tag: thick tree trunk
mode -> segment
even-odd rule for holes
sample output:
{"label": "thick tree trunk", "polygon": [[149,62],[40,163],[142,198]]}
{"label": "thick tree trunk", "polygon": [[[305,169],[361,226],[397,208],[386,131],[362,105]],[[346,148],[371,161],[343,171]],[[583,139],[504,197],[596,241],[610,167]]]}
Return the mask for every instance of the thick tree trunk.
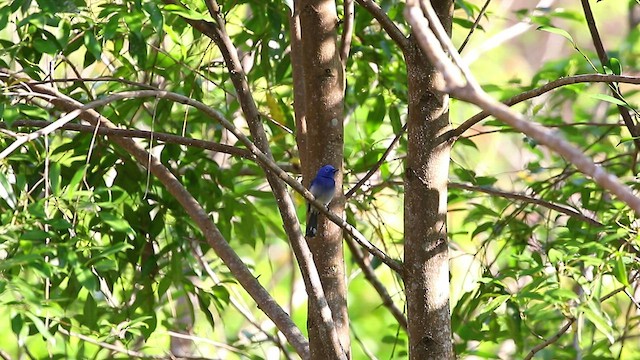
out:
{"label": "thick tree trunk", "polygon": [[[446,223],[448,170],[450,157],[450,143],[445,140],[443,135],[449,130],[448,107],[448,97],[434,89],[443,80],[428,61],[412,37],[405,53],[408,77],[409,102],[408,107],[408,151],[406,163],[405,198],[405,279],[410,359],[449,359],[453,356],[450,325],[448,247]],[[451,32],[452,0],[432,0],[432,4],[446,28]]]}
{"label": "thick tree trunk", "polygon": [[[335,0],[301,0],[299,10],[302,47],[306,125],[306,153],[302,157],[307,160],[303,165],[303,173],[306,187],[320,167],[326,164],[332,164],[338,169],[342,169],[343,149],[343,90],[344,78],[337,45],[337,27],[338,21]],[[346,289],[345,268],[342,241],[342,232],[339,227],[320,216],[319,220],[318,235],[308,240],[333,317],[341,344],[346,354],[350,359],[350,347],[349,326],[346,299]],[[331,353],[325,351],[329,339],[323,339],[319,330],[319,311],[309,304],[308,327],[311,355],[312,359],[332,359]],[[336,195],[331,205],[331,210],[337,213],[344,212],[344,197],[342,191],[342,176],[340,172],[336,177]]]}

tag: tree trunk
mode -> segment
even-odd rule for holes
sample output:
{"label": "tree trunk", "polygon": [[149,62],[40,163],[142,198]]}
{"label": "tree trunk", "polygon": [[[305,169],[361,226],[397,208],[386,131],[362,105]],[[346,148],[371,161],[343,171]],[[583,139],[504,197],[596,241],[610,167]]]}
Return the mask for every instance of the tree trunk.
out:
{"label": "tree trunk", "polygon": [[[449,129],[448,106],[448,96],[435,90],[437,83],[443,81],[441,77],[427,60],[412,36],[405,54],[408,77],[409,102],[408,107],[408,150],[406,163],[405,188],[405,279],[410,359],[449,359],[453,357],[450,325],[448,247],[446,223],[447,199],[447,183],[451,144],[443,138]],[[432,0],[432,4],[448,32],[451,33],[452,0]]]}
{"label": "tree trunk", "polygon": [[[304,180],[307,187],[319,168],[326,164],[332,164],[338,169],[342,169],[343,149],[343,110],[344,78],[337,45],[337,12],[334,0],[300,0],[299,6],[303,66],[306,126],[306,153],[300,157],[307,160],[302,164]],[[329,222],[321,215],[318,222],[318,235],[308,240],[333,317],[340,341],[346,355],[350,359],[350,347],[349,326],[346,299],[346,288],[345,269],[341,229],[333,223]],[[311,359],[331,359],[330,353],[323,350],[330,341],[321,337],[319,313],[310,303],[308,315],[308,325]],[[342,190],[342,176],[340,172],[336,175],[336,194],[330,209],[338,214],[344,212],[344,198]]]}

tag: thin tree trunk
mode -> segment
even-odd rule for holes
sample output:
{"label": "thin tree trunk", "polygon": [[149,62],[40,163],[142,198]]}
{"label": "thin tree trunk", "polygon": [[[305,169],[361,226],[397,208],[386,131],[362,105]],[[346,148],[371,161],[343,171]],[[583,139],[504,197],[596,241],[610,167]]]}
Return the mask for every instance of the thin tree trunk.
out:
{"label": "thin tree trunk", "polygon": [[[306,187],[320,167],[326,164],[332,164],[338,169],[342,169],[343,149],[343,90],[344,78],[337,45],[337,12],[334,0],[301,0],[299,9],[302,48],[306,125],[306,153],[300,156],[307,160],[303,165],[303,173]],[[308,240],[334,320],[341,344],[348,358],[350,358],[350,347],[349,326],[346,299],[346,288],[345,269],[341,228],[320,216],[317,236]],[[308,325],[311,359],[331,359],[330,353],[323,351],[329,340],[321,338],[319,312],[309,304]],[[336,177],[336,195],[331,205],[331,210],[337,213],[344,212],[344,197],[342,191],[342,176],[340,172]]]}
{"label": "thin tree trunk", "polygon": [[[448,97],[435,90],[437,83],[443,81],[421,51],[414,39],[410,38],[409,45],[405,53],[408,77],[409,102],[408,107],[408,150],[406,162],[405,199],[405,279],[410,359],[449,359],[453,357],[449,305],[449,284],[448,245],[446,223],[447,199],[447,183],[451,144],[445,138],[445,133],[449,130]],[[450,34],[453,5],[452,0],[432,0],[432,4]]]}

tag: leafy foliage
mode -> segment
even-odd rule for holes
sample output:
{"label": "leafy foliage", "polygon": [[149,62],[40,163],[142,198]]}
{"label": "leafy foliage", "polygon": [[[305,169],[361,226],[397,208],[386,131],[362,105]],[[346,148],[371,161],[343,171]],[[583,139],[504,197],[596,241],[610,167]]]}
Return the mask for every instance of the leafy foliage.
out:
{"label": "leafy foliage", "polygon": [[[0,163],[0,307],[7,315],[0,322],[0,335],[9,340],[1,349],[17,356],[68,358],[107,358],[128,356],[104,348],[105,343],[148,355],[164,356],[177,348],[177,338],[169,332],[191,332],[200,353],[266,359],[277,335],[260,312],[255,310],[174,197],[131,157],[100,134],[60,131],[29,142]],[[567,322],[573,322],[567,332],[535,356],[552,359],[637,357],[638,344],[627,340],[637,336],[637,216],[560,158],[491,118],[459,137],[454,148],[451,180],[471,186],[475,191],[452,187],[449,194],[452,283],[452,320],[456,353],[461,357],[523,358],[537,345],[555,335]],[[158,1],[0,0],[0,66],[55,87],[59,92],[85,103],[114,93],[151,87],[182,94],[213,107],[241,128],[245,126],[230,78],[213,43],[183,19],[210,19],[204,1],[186,1],[187,8]],[[224,236],[281,304],[290,299],[292,318],[304,329],[304,301],[278,211],[261,169],[249,160],[188,146],[139,139],[139,143],[155,153],[206,210]],[[403,127],[408,93],[403,55],[369,13],[358,7],[347,73],[345,136],[345,184],[352,186],[373,167]],[[295,140],[289,30],[290,8],[282,1],[238,1],[221,3],[230,36],[243,55],[253,94],[264,119],[274,159],[295,174],[299,163]],[[627,130],[619,124],[618,103],[604,86],[573,84],[516,107],[535,121],[553,129],[635,189],[637,152]],[[555,36],[572,51],[548,60],[527,77],[513,79],[493,61],[478,71],[484,87],[502,100],[562,77],[597,72],[623,73],[638,66],[638,29],[628,32],[608,64],[599,64],[589,46],[571,29],[586,28],[580,11],[556,10],[541,15],[527,10],[508,14],[531,19],[540,29],[532,37]],[[406,138],[402,138],[375,175],[347,203],[347,219],[393,257],[402,258],[402,159],[406,152]],[[114,102],[97,110],[121,128],[150,130],[238,146],[222,127],[185,105],[154,99]],[[372,291],[354,261],[349,261],[349,296],[355,358],[364,358],[368,351],[382,358],[406,358],[406,334]],[[0,102],[0,116],[4,126],[13,132],[16,121],[55,120],[63,115],[60,110],[15,94],[15,84],[5,84]],[[454,40],[464,39],[481,10],[476,1],[456,1]],[[400,278],[373,258],[372,265],[401,310],[404,305]],[[377,1],[386,14],[406,33],[402,2]],[[569,208],[595,220],[599,225],[530,202],[527,197]],[[451,113],[454,127],[474,113],[463,103],[453,100]],[[499,16],[489,10],[474,34],[484,36]],[[635,115],[636,89],[620,86],[627,105]],[[518,199],[480,193],[502,188],[523,196]],[[15,141],[8,130],[0,135],[0,150]],[[213,346],[200,338],[214,339],[229,346]]]}

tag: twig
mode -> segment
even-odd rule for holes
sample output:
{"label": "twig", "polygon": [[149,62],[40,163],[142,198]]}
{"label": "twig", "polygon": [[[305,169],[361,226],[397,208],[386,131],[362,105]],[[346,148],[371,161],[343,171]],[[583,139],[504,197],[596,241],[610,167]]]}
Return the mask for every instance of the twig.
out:
{"label": "twig", "polygon": [[407,328],[407,320],[402,311],[396,307],[385,286],[379,280],[370,264],[365,261],[364,255],[361,250],[350,236],[346,236],[345,240],[356,262],[362,271],[365,277],[377,292],[382,300],[383,307],[384,305],[398,322],[400,326],[406,330]]}
{"label": "twig", "polygon": [[567,331],[576,320],[576,318],[569,318],[566,324],[554,335],[543,342],[537,345],[533,348],[531,350],[523,360],[528,360],[532,359],[535,354],[546,347],[555,342],[559,340],[562,335],[567,332]]}
{"label": "twig", "polygon": [[[474,104],[489,112],[498,119],[517,130],[554,151],[571,163],[582,173],[594,179],[597,184],[615,195],[633,209],[636,213],[640,214],[640,200],[629,187],[622,184],[618,178],[596,165],[578,149],[540,125],[527,120],[522,114],[514,112],[506,105],[499,102],[492,98],[480,88],[476,86],[467,66],[461,62],[455,54],[451,54],[451,58],[456,61],[456,65],[447,57],[440,43],[444,44],[448,50],[452,47],[450,38],[441,35],[446,34],[430,3],[422,0],[420,4],[413,0],[408,2],[405,11],[405,16],[412,26],[422,49],[430,60],[442,74],[447,83],[443,90],[460,99]],[[426,15],[431,26],[437,29],[434,34],[425,24],[426,21],[420,7],[427,9]],[[467,75],[466,81],[462,77],[462,73]],[[434,43],[435,34],[439,35]]]}
{"label": "twig", "polygon": [[358,181],[345,195],[345,198],[348,199],[354,195],[364,184],[384,163],[386,159],[407,129],[407,124],[405,123],[401,129],[387,148],[378,161],[367,173],[363,178]]}
{"label": "twig", "polygon": [[167,334],[171,337],[182,339],[189,340],[193,342],[199,342],[211,345],[216,347],[221,348],[240,355],[245,356],[247,355],[245,351],[233,346],[206,338],[199,337],[181,333],[173,331],[167,331]]}
{"label": "twig", "polygon": [[[571,84],[584,83],[609,82],[616,82],[632,84],[640,84],[640,77],[602,74],[585,74],[561,78],[550,82],[542,86],[519,94],[503,102],[505,105],[512,106],[518,103],[534,98],[557,88]],[[465,131],[469,129],[474,125],[491,115],[488,111],[484,110],[479,113],[471,117],[451,132],[451,137],[456,137],[462,135]]]}
{"label": "twig", "polygon": [[[609,59],[599,34],[591,8],[588,0],[581,0],[581,2],[587,23],[593,42],[595,48],[604,71],[604,67],[609,65]],[[637,150],[640,150],[640,132],[634,122],[628,109],[622,105],[617,105],[618,110],[625,124],[632,136]],[[609,83],[608,85],[612,91],[612,95],[618,100],[625,101],[623,97],[618,91],[617,84],[613,83]]]}
{"label": "twig", "polygon": [[[168,143],[200,148],[216,152],[226,153],[248,159],[253,159],[253,155],[248,150],[214,142],[185,137],[171,134],[154,132],[153,139]],[[150,131],[100,127],[97,127],[97,134],[102,135],[123,137],[124,138],[139,138],[150,139],[152,135]],[[48,126],[52,122],[36,120],[16,120],[9,125],[12,127],[37,127],[42,128]],[[67,130],[90,133],[96,132],[96,127],[92,126],[68,123],[59,128],[63,130]],[[7,127],[7,123],[0,121],[0,128]]]}
{"label": "twig", "polygon": [[484,53],[524,33],[529,30],[534,26],[531,20],[532,17],[540,16],[544,15],[546,11],[556,0],[540,0],[536,5],[530,16],[524,19],[520,22],[501,31],[497,34],[486,40],[482,45],[477,48],[473,49],[464,56],[464,60],[466,64],[470,64],[476,61]]}
{"label": "twig", "polygon": [[492,0],[486,0],[485,3],[481,9],[474,23],[466,37],[458,49],[458,53],[462,53],[463,50],[470,39],[473,33],[478,26],[480,21],[488,7],[491,1]]}
{"label": "twig", "polygon": [[[250,311],[242,304],[240,302],[241,297],[235,293],[234,289],[228,289],[234,293],[229,295],[230,303],[249,323],[262,333],[281,350],[283,354],[287,354],[287,350],[278,337],[270,334],[260,326],[253,317]],[[204,253],[203,253],[199,243],[195,238],[188,237],[188,242],[192,250],[192,253],[200,265],[205,271],[215,285],[221,285],[221,280],[209,265],[207,261],[204,258]],[[206,342],[211,341],[208,339],[200,338],[190,335],[184,334],[174,335],[180,338]],[[171,331],[169,331],[169,335],[174,336]],[[224,347],[225,344],[221,345],[215,345]]]}
{"label": "twig", "polygon": [[475,186],[461,183],[450,182],[449,185],[451,188],[455,188],[495,195],[500,197],[522,201],[528,203],[539,205],[558,212],[580,220],[596,226],[604,226],[602,223],[592,218],[582,214],[573,209],[546,201],[522,194],[508,192],[492,188]]}
{"label": "twig", "polygon": [[340,57],[342,64],[343,71],[346,68],[351,45],[354,27],[354,14],[355,16],[354,7],[354,0],[344,0],[343,3],[344,12],[343,21],[343,28],[341,36],[340,51]]}
{"label": "twig", "polygon": [[380,6],[373,2],[373,0],[357,0],[358,4],[367,10],[380,24],[385,31],[398,46],[404,53],[408,46],[408,39],[396,25],[380,7]]}
{"label": "twig", "polygon": [[84,110],[84,108],[80,108],[72,111],[67,114],[54,122],[43,128],[37,131],[19,137],[12,143],[3,150],[0,154],[0,160],[6,157],[18,148],[25,143],[33,140],[41,136],[49,134],[67,123],[71,121],[81,114]]}
{"label": "twig", "polygon": [[85,335],[71,331],[66,330],[63,326],[59,326],[57,331],[67,336],[71,337],[75,337],[81,340],[95,345],[105,349],[124,354],[131,357],[147,359],[166,359],[166,356],[150,355],[131,350],[124,348],[111,344],[93,339]]}
{"label": "twig", "polygon": [[[527,355],[524,359],[528,360],[532,359],[535,354],[543,349],[559,340],[559,339],[571,326],[577,319],[574,317],[568,317],[567,319],[568,321],[558,332],[548,339],[534,347]],[[625,291],[625,287],[624,286],[614,290],[608,294],[604,296],[599,299],[600,303],[601,303],[607,300],[620,292]]]}

